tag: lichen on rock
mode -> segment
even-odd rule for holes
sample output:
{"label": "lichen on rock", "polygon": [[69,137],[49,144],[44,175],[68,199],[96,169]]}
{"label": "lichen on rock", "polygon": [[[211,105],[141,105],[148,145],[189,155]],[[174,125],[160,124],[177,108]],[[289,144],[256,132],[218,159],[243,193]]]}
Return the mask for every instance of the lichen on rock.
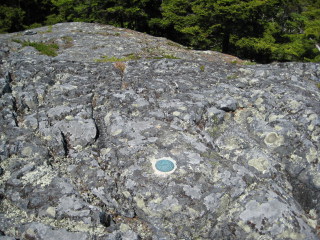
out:
{"label": "lichen on rock", "polygon": [[[0,231],[1,237],[20,239],[230,239],[319,239],[320,203],[319,147],[320,125],[320,92],[314,82],[320,82],[320,65],[316,63],[275,63],[267,65],[237,65],[227,63],[236,58],[213,52],[192,51],[178,45],[167,44],[169,40],[106,25],[83,23],[61,23],[52,26],[52,32],[45,32],[46,27],[35,29],[39,34],[23,35],[16,33],[0,35],[0,50],[5,51],[0,66]],[[38,54],[31,46],[25,47],[12,39],[38,42],[51,40],[60,46],[56,57]],[[113,60],[120,60],[123,69],[116,68]],[[73,44],[66,44],[71,38]]]}

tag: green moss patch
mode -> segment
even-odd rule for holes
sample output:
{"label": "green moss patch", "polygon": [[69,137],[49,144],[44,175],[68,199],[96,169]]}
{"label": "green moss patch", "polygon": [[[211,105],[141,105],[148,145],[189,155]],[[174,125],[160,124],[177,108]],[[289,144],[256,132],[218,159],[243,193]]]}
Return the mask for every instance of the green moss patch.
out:
{"label": "green moss patch", "polygon": [[57,52],[57,51],[59,48],[58,44],[50,43],[34,42],[18,40],[19,39],[15,39],[12,41],[22,44],[23,47],[28,46],[34,47],[37,50],[42,54],[53,57],[58,55]]}
{"label": "green moss patch", "polygon": [[253,61],[246,61],[242,64],[245,65],[256,65],[257,63]]}
{"label": "green moss patch", "polygon": [[150,59],[181,59],[178,57],[176,57],[172,55],[164,55],[160,56],[153,57]]}
{"label": "green moss patch", "polygon": [[120,62],[133,60],[137,60],[141,58],[141,57],[138,56],[134,54],[129,54],[131,55],[124,56],[126,57],[118,58],[114,56],[108,57],[110,56],[103,56],[99,59],[95,59],[95,62]]}

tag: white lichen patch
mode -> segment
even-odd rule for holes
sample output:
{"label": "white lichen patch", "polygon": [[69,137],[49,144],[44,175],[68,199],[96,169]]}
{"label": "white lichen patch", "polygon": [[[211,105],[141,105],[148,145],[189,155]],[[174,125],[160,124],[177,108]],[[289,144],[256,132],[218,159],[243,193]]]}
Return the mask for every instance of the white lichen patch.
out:
{"label": "white lichen patch", "polygon": [[201,216],[201,213],[192,208],[188,207],[186,207],[187,211],[188,211],[188,215],[193,219],[197,218]]}
{"label": "white lichen patch", "polygon": [[223,146],[220,146],[220,147],[230,151],[232,150],[239,149],[240,147],[241,142],[244,142],[240,139],[235,137],[231,137],[227,139],[226,140]]}
{"label": "white lichen patch", "polygon": [[182,111],[186,111],[187,109],[187,107],[183,106],[179,106],[178,109]]}
{"label": "white lichen patch", "polygon": [[[10,171],[5,171],[4,173],[0,178],[0,186],[5,182],[11,177],[11,175]],[[4,167],[4,165],[1,166]]]}
{"label": "white lichen patch", "polygon": [[73,120],[75,118],[73,116],[69,115],[64,118],[67,120]]}
{"label": "white lichen patch", "polygon": [[239,68],[239,71],[247,75],[251,74],[252,72],[252,70],[250,69],[243,68]]}
{"label": "white lichen patch", "polygon": [[44,136],[43,139],[47,141],[51,141],[53,139],[51,135],[46,135],[48,136]]}
{"label": "white lichen patch", "polygon": [[[11,219],[17,219],[16,223],[17,225],[21,225],[25,223],[36,222],[40,222],[46,225],[51,226],[58,229],[63,228],[67,229],[73,232],[85,232],[99,236],[106,234],[106,228],[102,225],[91,227],[93,226],[81,221],[76,221],[69,218],[65,218],[58,220],[51,217],[40,217],[33,214],[28,214],[17,207],[5,198],[2,202],[3,209],[5,209],[4,213],[6,218]],[[17,235],[16,232],[16,227],[11,229],[6,229],[6,233],[13,236]],[[53,209],[55,208],[50,206],[47,210],[47,214],[48,213],[54,214]],[[19,215],[20,219],[15,218]],[[48,211],[49,208],[49,213]]]}
{"label": "white lichen patch", "polygon": [[318,218],[317,213],[315,209],[312,209],[308,212],[310,213],[306,216],[304,216],[303,215],[304,219],[308,225],[314,229],[316,229],[318,224],[317,223],[318,221],[317,220]]}
{"label": "white lichen patch", "polygon": [[120,231],[122,232],[126,232],[130,230],[131,230],[130,226],[126,224],[122,223],[120,225]]}
{"label": "white lichen patch", "polygon": [[320,137],[319,133],[320,129],[319,131],[315,130],[317,131],[313,131],[311,137],[312,140],[316,142],[320,141]]}
{"label": "white lichen patch", "polygon": [[252,78],[248,81],[250,85],[254,85],[259,83],[260,80],[257,78]]}
{"label": "white lichen patch", "polygon": [[177,111],[175,111],[172,113],[174,117],[175,115],[177,117],[181,115],[181,112]]}
{"label": "white lichen patch", "polygon": [[222,193],[213,193],[209,195],[204,198],[204,203],[207,209],[208,210],[214,212],[216,212],[220,204],[220,200],[219,200],[222,195]]}
{"label": "white lichen patch", "polygon": [[140,116],[140,111],[138,110],[134,110],[136,111],[133,111],[131,115],[134,117],[136,117]]}
{"label": "white lichen patch", "polygon": [[6,218],[13,219],[17,216],[21,216],[21,217],[25,216],[28,217],[28,214],[24,211],[19,208],[11,203],[9,200],[5,199],[3,199],[1,203],[2,207],[1,212],[5,214],[4,215]]}
{"label": "white lichen patch", "polygon": [[318,151],[313,147],[309,149],[309,153],[307,155],[306,153],[306,158],[309,163],[316,162],[318,159]]}
{"label": "white lichen patch", "polygon": [[230,203],[230,196],[229,194],[225,194],[221,197],[220,202],[220,206],[218,207],[217,214],[220,215],[224,214],[227,210],[228,207]]}
{"label": "white lichen patch", "polygon": [[147,100],[140,98],[136,100],[132,105],[132,107],[137,108],[141,108],[146,107],[150,104],[149,103]]}
{"label": "white lichen patch", "polygon": [[27,173],[20,179],[25,182],[23,183],[26,184],[30,183],[34,186],[39,185],[42,187],[44,187],[50,184],[53,178],[56,177],[56,173],[49,167],[45,165],[43,165],[38,167],[33,171]]}
{"label": "white lichen patch", "polygon": [[149,202],[155,204],[160,204],[163,200],[161,197],[158,197],[154,198],[154,199]]}
{"label": "white lichen patch", "polygon": [[101,148],[100,152],[102,156],[104,156],[108,154],[111,150],[111,148]]}
{"label": "white lichen patch", "polygon": [[281,233],[282,234],[277,235],[277,239],[286,239],[297,240],[306,239],[304,234],[302,234],[294,232],[287,230]]}
{"label": "white lichen patch", "polygon": [[274,128],[276,131],[280,131],[283,130],[283,127],[279,126],[280,125],[275,125]]}
{"label": "white lichen patch", "polygon": [[249,165],[253,167],[259,171],[263,173],[267,172],[269,170],[270,166],[269,161],[267,159],[263,158],[258,158],[254,159],[250,159],[248,162],[248,166]]}
{"label": "white lichen patch", "polygon": [[161,206],[162,204],[162,209],[165,210],[170,211],[175,213],[176,212],[177,212],[181,211],[182,207],[179,203],[179,201],[175,198],[172,196],[168,196],[167,198],[162,201]]}
{"label": "white lichen patch", "polygon": [[273,113],[272,112],[269,116],[269,122],[272,122],[277,120],[282,119],[286,116],[282,115],[277,115]]}
{"label": "white lichen patch", "polygon": [[318,115],[314,113],[312,114],[311,114],[307,117],[309,121],[313,121],[318,119]]}
{"label": "white lichen patch", "polygon": [[315,127],[315,125],[311,124],[309,126],[308,124],[308,129],[309,131],[313,131]]}
{"label": "white lichen patch", "polygon": [[255,105],[259,105],[258,106],[262,104],[264,101],[262,98],[259,98],[255,101]]}
{"label": "white lichen patch", "polygon": [[73,148],[77,151],[82,151],[83,147],[80,145],[78,145]]}
{"label": "white lichen patch", "polygon": [[290,106],[292,110],[298,110],[301,106],[301,105],[298,101],[294,100],[292,100],[289,102],[289,106]]}
{"label": "white lichen patch", "polygon": [[70,231],[77,232],[85,232],[91,234],[93,234],[99,236],[104,235],[106,232],[105,227],[101,224],[97,226],[93,227],[90,225],[81,221],[80,222],[72,221],[71,222],[69,218],[67,218],[64,224],[66,225],[60,224],[62,225],[61,227],[70,229]]}
{"label": "white lichen patch", "polygon": [[246,120],[248,124],[249,123],[252,123],[254,119],[255,118],[249,117],[248,116]]}
{"label": "white lichen patch", "polygon": [[122,129],[117,129],[111,132],[112,137],[113,136],[116,136],[122,133]]}
{"label": "white lichen patch", "polygon": [[105,125],[107,125],[107,127],[110,123],[110,121],[112,114],[111,110],[110,112],[108,112],[104,118]]}
{"label": "white lichen patch", "polygon": [[150,215],[156,215],[159,214],[155,212],[150,210],[150,209],[146,207],[145,203],[143,198],[138,196],[136,196],[133,198],[136,203],[137,207],[139,208],[147,214]]}
{"label": "white lichen patch", "polygon": [[[240,215],[240,219],[244,221],[245,223],[248,221],[252,222],[256,225],[257,229],[260,229],[263,225],[263,219],[267,219],[270,222],[276,221],[280,221],[282,216],[282,214],[289,213],[288,208],[287,210],[287,205],[277,199],[273,198],[269,198],[268,201],[261,203],[255,200],[251,200],[246,204],[245,209]],[[281,232],[281,229],[278,229],[279,233]],[[276,233],[276,229],[274,229],[275,231]]]}
{"label": "white lichen patch", "polygon": [[146,208],[143,198],[137,197],[138,196],[134,197],[134,199],[136,203],[138,208],[142,209]]}
{"label": "white lichen patch", "polygon": [[129,191],[123,191],[122,194],[127,198],[131,197],[131,195]]}
{"label": "white lichen patch", "polygon": [[284,140],[283,136],[279,135],[278,134],[274,132],[271,132],[266,134],[264,140],[265,144],[269,145],[267,146],[277,147],[281,146],[283,144]]}
{"label": "white lichen patch", "polygon": [[194,186],[194,187],[186,185],[184,186],[183,187],[183,191],[184,189],[185,194],[193,199],[201,199],[202,195],[201,192],[201,188],[198,186]]}
{"label": "white lichen patch", "polygon": [[303,160],[303,158],[297,155],[293,154],[290,156],[290,160],[296,163],[302,162]]}
{"label": "white lichen patch", "polygon": [[188,162],[192,163],[190,164],[194,164],[196,165],[200,164],[203,160],[199,153],[189,152],[185,152],[185,154],[186,154],[188,158]]}
{"label": "white lichen patch", "polygon": [[48,207],[46,211],[47,214],[54,218],[55,218],[56,214],[56,208],[54,207]]}
{"label": "white lichen patch", "polygon": [[236,122],[240,124],[243,123],[247,122],[247,119],[248,115],[252,113],[252,109],[248,107],[249,108],[245,108],[240,110],[240,109],[235,112],[234,119]]}
{"label": "white lichen patch", "polygon": [[258,110],[261,112],[265,112],[266,109],[264,105],[262,105],[258,107]]}
{"label": "white lichen patch", "polygon": [[59,73],[57,74],[56,75],[56,81],[57,79],[60,84],[60,81],[65,81],[73,76],[69,73]]}
{"label": "white lichen patch", "polygon": [[320,173],[318,172],[316,173],[314,173],[313,182],[315,186],[319,189],[320,187]]}
{"label": "white lichen patch", "polygon": [[43,94],[39,93],[37,96],[37,98],[40,106],[41,105],[44,103],[44,98]]}
{"label": "white lichen patch", "polygon": [[22,154],[25,156],[30,157],[32,155],[33,151],[31,147],[25,147],[24,149],[23,147]]}

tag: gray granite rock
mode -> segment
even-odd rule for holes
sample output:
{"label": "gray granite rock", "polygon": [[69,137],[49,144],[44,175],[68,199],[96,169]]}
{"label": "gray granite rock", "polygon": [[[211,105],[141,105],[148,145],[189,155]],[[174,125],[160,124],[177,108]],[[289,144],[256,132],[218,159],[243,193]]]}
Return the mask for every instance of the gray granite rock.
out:
{"label": "gray granite rock", "polygon": [[16,240],[14,237],[2,236],[0,236],[0,240]]}
{"label": "gray granite rock", "polygon": [[28,239],[32,238],[33,239],[54,240],[58,239],[65,240],[84,240],[88,239],[88,238],[87,234],[79,232],[69,232],[64,229],[56,230],[54,230],[48,226],[45,225],[40,223],[32,223],[24,226],[25,230],[22,235],[23,239]]}
{"label": "gray granite rock", "polygon": [[[191,51],[162,38],[157,38],[128,30],[96,24],[76,23],[64,23],[38,29],[34,35],[18,33],[0,35],[0,47],[4,57],[0,66],[0,232],[5,238],[28,239],[208,239],[319,239],[320,189],[319,141],[320,133],[320,65],[316,63],[281,63],[251,66],[225,63],[235,58],[211,52]],[[54,41],[60,45],[57,57],[43,56],[34,49],[29,52],[13,39],[32,41]],[[167,160],[171,168],[164,172],[159,171],[158,160]],[[182,59],[162,58],[169,53]],[[132,58],[133,53],[142,58]]]}

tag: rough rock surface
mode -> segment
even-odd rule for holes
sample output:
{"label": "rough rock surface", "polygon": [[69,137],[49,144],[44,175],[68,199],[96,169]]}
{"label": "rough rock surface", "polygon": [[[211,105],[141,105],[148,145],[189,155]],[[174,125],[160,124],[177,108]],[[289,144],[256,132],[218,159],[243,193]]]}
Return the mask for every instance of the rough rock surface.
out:
{"label": "rough rock surface", "polygon": [[[288,63],[252,66],[227,64],[237,58],[212,52],[191,51],[162,38],[157,38],[127,30],[95,24],[66,23],[38,29],[34,35],[19,33],[0,35],[0,135],[0,239],[131,239],[236,239],[319,239],[320,187],[319,139],[320,135],[320,63]],[[58,57],[50,57],[40,54],[32,47],[24,47],[12,39],[59,43]],[[171,158],[177,166],[172,173],[160,176],[153,166],[156,159]],[[122,58],[134,54],[141,59],[122,62],[94,62],[104,56]],[[168,54],[182,59],[167,59]]]}

